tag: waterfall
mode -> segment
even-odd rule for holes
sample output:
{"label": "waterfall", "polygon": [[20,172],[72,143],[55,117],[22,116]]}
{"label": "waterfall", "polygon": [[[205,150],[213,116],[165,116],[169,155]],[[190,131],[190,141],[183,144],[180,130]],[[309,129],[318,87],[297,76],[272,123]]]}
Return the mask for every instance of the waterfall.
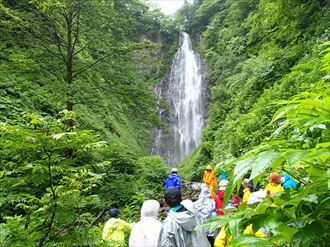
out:
{"label": "waterfall", "polygon": [[174,57],[169,77],[161,82],[159,86],[156,90],[157,95],[167,102],[170,108],[167,113],[159,107],[159,116],[161,120],[167,123],[169,129],[165,130],[157,129],[155,135],[154,144],[150,153],[162,156],[167,164],[177,164],[194,151],[201,141],[201,133],[204,123],[205,97],[204,93],[205,89],[204,81],[203,68],[200,56],[192,50],[191,40],[187,33],[182,33],[180,39],[181,45]]}

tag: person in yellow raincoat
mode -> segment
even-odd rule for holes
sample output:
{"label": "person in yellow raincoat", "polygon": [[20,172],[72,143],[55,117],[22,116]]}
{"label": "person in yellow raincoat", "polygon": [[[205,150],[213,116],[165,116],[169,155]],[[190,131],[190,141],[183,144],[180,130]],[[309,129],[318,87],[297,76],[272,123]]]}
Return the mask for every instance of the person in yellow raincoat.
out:
{"label": "person in yellow raincoat", "polygon": [[102,234],[102,239],[106,241],[111,242],[113,246],[125,246],[125,234],[128,235],[132,228],[132,224],[128,223],[123,220],[116,218],[118,212],[118,208],[111,208],[110,211],[110,218],[105,224]]}
{"label": "person in yellow raincoat", "polygon": [[266,236],[264,232],[263,233],[262,229],[259,229],[255,234],[252,227],[254,226],[251,223],[250,226],[249,224],[243,232],[243,234],[253,234],[258,237],[264,237]]}
{"label": "person in yellow raincoat", "polygon": [[210,190],[212,199],[214,199],[214,188],[216,185],[217,184],[215,175],[214,174],[213,170],[211,166],[212,165],[207,165],[206,169],[204,173],[203,180],[206,185],[209,189]]}
{"label": "person in yellow raincoat", "polygon": [[265,190],[266,192],[266,196],[274,196],[274,194],[281,192],[285,191],[284,190],[281,184],[281,175],[277,173],[272,173],[270,176],[269,184],[267,185]]}
{"label": "person in yellow raincoat", "polygon": [[[222,226],[220,231],[218,235],[216,236],[214,244],[214,247],[218,247],[231,246],[231,247],[234,245],[230,245],[230,241],[233,239],[231,235],[229,236],[227,236],[227,228],[224,226]],[[266,236],[264,232],[260,228],[255,234],[252,228],[252,224],[249,224],[243,232],[243,234],[253,234],[258,237],[264,237]]]}
{"label": "person in yellow raincoat", "polygon": [[249,179],[244,179],[242,183],[243,189],[243,191],[244,195],[243,193],[242,203],[247,203],[249,198],[251,194],[251,188],[249,186]]}
{"label": "person in yellow raincoat", "polygon": [[224,226],[222,226],[220,231],[218,235],[216,236],[214,244],[214,247],[223,247],[232,240],[232,236],[227,236],[227,232],[226,234],[228,228],[227,228]]}

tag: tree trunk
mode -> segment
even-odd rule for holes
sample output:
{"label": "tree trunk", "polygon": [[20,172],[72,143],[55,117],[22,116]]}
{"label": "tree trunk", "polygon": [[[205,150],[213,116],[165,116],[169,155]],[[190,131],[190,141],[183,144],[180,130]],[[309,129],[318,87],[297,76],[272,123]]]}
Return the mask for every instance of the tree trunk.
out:
{"label": "tree trunk", "polygon": [[[67,90],[66,94],[67,98],[67,110],[69,111],[73,111],[73,107],[74,105],[73,101],[73,97],[71,88],[73,83],[73,47],[72,38],[73,34],[72,25],[73,24],[72,13],[71,11],[68,11],[68,13],[66,16],[67,32],[67,36],[66,67],[66,78]],[[67,124],[70,130],[73,126],[74,125],[73,120],[69,120]]]}

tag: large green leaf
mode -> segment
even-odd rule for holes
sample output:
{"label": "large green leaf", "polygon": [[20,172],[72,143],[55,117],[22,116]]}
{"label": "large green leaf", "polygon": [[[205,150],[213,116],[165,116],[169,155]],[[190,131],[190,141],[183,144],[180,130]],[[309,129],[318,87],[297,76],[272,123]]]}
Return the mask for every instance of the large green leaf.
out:
{"label": "large green leaf", "polygon": [[240,160],[235,163],[234,175],[234,179],[233,183],[235,184],[246,174],[251,170],[252,170],[251,174],[250,179],[252,179],[256,177],[262,173],[265,170],[270,167],[276,168],[284,159],[280,153],[272,150],[267,150],[269,151],[264,151],[254,156],[244,159]]}
{"label": "large green leaf", "polygon": [[307,224],[301,229],[293,236],[293,244],[296,246],[305,246],[312,245],[312,244],[321,240],[325,232],[325,230],[323,226],[324,225],[319,222],[315,221],[313,223]]}
{"label": "large green leaf", "polygon": [[285,117],[288,112],[289,112],[296,107],[293,105],[288,105],[288,106],[281,108],[278,110],[277,111],[274,115],[272,121],[273,122],[274,122],[280,119]]}
{"label": "large green leaf", "polygon": [[287,164],[291,166],[295,164],[297,162],[303,159],[308,153],[306,151],[302,150],[289,150],[284,153],[284,154]]}
{"label": "large green leaf", "polygon": [[233,218],[229,221],[229,225],[230,231],[234,237],[239,236],[240,234],[240,230],[239,226],[242,220],[242,218]]}
{"label": "large green leaf", "polygon": [[274,232],[275,236],[271,238],[271,241],[274,242],[281,240],[283,240],[287,243],[291,243],[293,238],[293,237],[298,230],[296,228],[292,227],[290,227],[286,224],[283,224],[277,227],[276,227]]}
{"label": "large green leaf", "polygon": [[245,174],[247,174],[250,169],[251,171],[252,166],[257,158],[256,156],[253,156],[246,159],[240,160],[235,163],[234,175],[234,179],[233,183],[236,184],[240,178],[241,179]]}
{"label": "large green leaf", "polygon": [[304,158],[307,160],[311,160],[318,159],[323,162],[325,162],[330,159],[330,150],[328,149],[311,149],[313,150],[309,150],[308,155]]}
{"label": "large green leaf", "polygon": [[61,139],[63,137],[68,137],[72,135],[76,135],[78,133],[74,132],[65,132],[61,133],[55,134],[51,137],[57,140]]}
{"label": "large green leaf", "polygon": [[312,177],[319,177],[323,176],[326,172],[326,170],[322,168],[312,165],[310,165],[310,167],[309,172]]}
{"label": "large green leaf", "polygon": [[269,151],[265,151],[259,154],[252,165],[252,172],[250,178],[251,179],[252,179],[259,175],[265,170],[270,167],[274,167],[276,165],[280,164],[283,159],[281,155],[281,153],[271,150],[267,150]]}

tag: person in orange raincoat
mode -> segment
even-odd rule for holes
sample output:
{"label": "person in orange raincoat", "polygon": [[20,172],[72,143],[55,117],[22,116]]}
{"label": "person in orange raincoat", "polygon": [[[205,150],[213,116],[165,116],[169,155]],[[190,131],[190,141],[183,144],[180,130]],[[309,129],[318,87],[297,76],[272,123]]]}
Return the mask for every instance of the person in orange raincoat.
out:
{"label": "person in orange raincoat", "polygon": [[208,165],[204,173],[203,180],[206,185],[209,189],[210,190],[212,199],[214,199],[214,188],[216,185],[217,184],[215,175],[214,174],[212,167],[209,165]]}

